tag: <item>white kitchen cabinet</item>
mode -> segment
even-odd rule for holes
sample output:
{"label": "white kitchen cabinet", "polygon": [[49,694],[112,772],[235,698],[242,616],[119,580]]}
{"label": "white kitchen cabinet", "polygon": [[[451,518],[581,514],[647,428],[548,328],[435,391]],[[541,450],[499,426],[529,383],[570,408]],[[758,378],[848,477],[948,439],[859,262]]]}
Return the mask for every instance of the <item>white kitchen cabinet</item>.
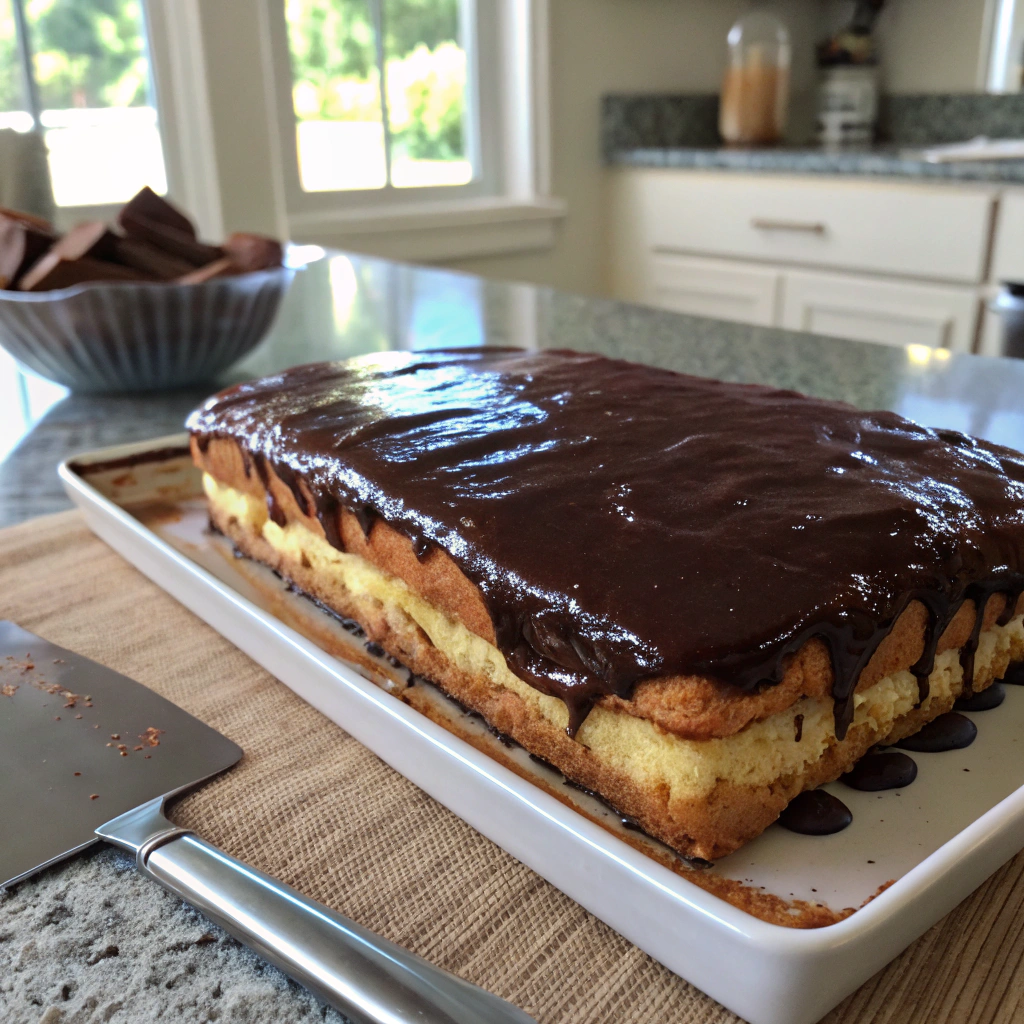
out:
{"label": "white kitchen cabinet", "polygon": [[970,283],[983,281],[988,252],[991,214],[998,192],[992,187],[816,177],[799,178],[657,169],[636,169],[616,173],[621,187],[634,193],[631,207],[644,225],[649,243],[655,251],[719,256]]}
{"label": "white kitchen cabinet", "polygon": [[647,293],[643,299],[653,305],[683,313],[767,326],[777,323],[780,314],[779,303],[782,274],[777,269],[734,261],[656,254],[651,259]]}
{"label": "white kitchen cabinet", "polygon": [[995,185],[696,171],[681,169],[622,168],[609,172],[607,287],[611,295],[688,313],[895,345],[916,344],[974,352],[982,329],[982,305],[1000,274],[1024,281],[1024,190]]}
{"label": "white kitchen cabinet", "polygon": [[1001,199],[998,217],[995,228],[991,277],[994,282],[1009,281],[1024,282],[1024,190],[1009,190]]}
{"label": "white kitchen cabinet", "polygon": [[796,330],[892,345],[921,345],[967,352],[971,351],[981,309],[981,301],[975,288],[935,285],[815,272],[789,271],[784,278],[781,326]]}

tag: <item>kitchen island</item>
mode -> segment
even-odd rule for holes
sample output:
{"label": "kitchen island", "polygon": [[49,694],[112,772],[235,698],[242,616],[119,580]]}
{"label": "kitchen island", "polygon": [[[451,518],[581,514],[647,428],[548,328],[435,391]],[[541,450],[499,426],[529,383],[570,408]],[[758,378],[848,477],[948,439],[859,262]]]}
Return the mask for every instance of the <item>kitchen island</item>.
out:
{"label": "kitchen island", "polygon": [[[320,259],[300,274],[268,339],[224,380],[186,392],[139,396],[70,396],[22,378],[11,364],[0,384],[20,399],[19,439],[5,437],[11,450],[0,466],[0,521],[9,524],[69,507],[54,474],[57,462],[77,451],[174,432],[190,409],[216,386],[305,362],[384,350],[489,344],[587,350],[727,380],[773,384],[872,408],[887,408],[931,426],[958,429],[1024,450],[1024,362],[988,359],[917,346],[894,348],[684,316],[632,305],[339,254]],[[128,858],[102,850],[77,857],[0,897],[0,1018],[20,1022],[179,1020],[340,1020],[190,910],[132,872]],[[570,935],[553,935],[543,961],[528,967],[509,960],[513,973],[533,974],[535,987],[561,994],[556,1006],[506,980],[503,996],[549,1006],[544,1020],[608,1020],[607,1007],[591,986],[571,998],[575,974],[591,956],[602,971],[625,971],[668,994],[657,1007],[636,1001],[615,1020],[732,1020],[727,1013],[577,909],[580,926]],[[985,936],[1006,933],[985,981],[992,992],[1004,992],[1003,1012],[1020,994],[1013,967],[1024,953],[1024,940],[1013,926],[1024,864],[1019,857],[985,888],[1005,886],[1006,899],[986,903],[983,890],[911,947],[894,965],[833,1012],[830,1021],[923,1020],[932,1005],[917,1001],[903,972],[920,972],[924,957],[942,950],[963,967],[964,916],[985,921]],[[519,865],[516,885],[499,878],[487,899],[509,912],[496,915],[489,936],[512,930],[520,907],[531,900],[563,911],[567,900]],[[473,974],[473,948],[454,952],[441,943],[417,948],[452,969]],[[966,982],[953,971],[932,980],[946,1007],[957,1006]],[[407,899],[424,922],[447,908],[414,891]],[[420,793],[413,813],[447,815],[454,836],[463,824]],[[371,906],[376,872],[388,872],[386,860],[368,864],[364,912]],[[6,592],[0,614],[16,617],[24,595]],[[412,842],[397,824],[381,833],[383,843]],[[330,833],[316,837],[316,857],[333,857]],[[411,944],[417,933],[403,930],[396,910],[391,936]],[[381,764],[376,785],[404,783]],[[293,841],[300,861],[307,837],[299,823]],[[886,1012],[878,1017],[870,993],[878,991]],[[497,985],[496,976],[475,974],[473,980]],[[302,865],[286,880],[302,885]],[[234,712],[244,734],[245,707]],[[282,820],[276,827],[286,833],[294,823]],[[358,903],[342,908],[360,917]],[[360,778],[348,781],[358,796]],[[348,811],[358,820],[358,800]]]}

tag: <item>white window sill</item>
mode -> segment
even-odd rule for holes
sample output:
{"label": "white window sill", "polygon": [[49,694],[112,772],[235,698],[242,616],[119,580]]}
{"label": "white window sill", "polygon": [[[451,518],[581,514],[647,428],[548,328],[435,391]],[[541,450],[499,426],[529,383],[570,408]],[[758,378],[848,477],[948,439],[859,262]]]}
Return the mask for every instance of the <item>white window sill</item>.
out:
{"label": "white window sill", "polygon": [[294,241],[364,252],[391,258],[416,261],[444,260],[544,250],[553,247],[557,223],[566,215],[566,204],[560,199],[537,197],[529,200],[487,198],[381,208],[367,207],[352,210],[295,214],[288,217],[290,238]]}

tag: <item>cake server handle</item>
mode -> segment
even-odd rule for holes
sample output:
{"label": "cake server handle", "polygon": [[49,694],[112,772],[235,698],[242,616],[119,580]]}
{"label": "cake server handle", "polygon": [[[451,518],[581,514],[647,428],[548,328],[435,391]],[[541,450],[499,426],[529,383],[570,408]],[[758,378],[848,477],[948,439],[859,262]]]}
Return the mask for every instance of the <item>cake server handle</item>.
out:
{"label": "cake server handle", "polygon": [[190,832],[174,825],[163,815],[163,800],[158,798],[96,829],[101,837],[135,853],[138,868],[358,1024],[537,1024],[531,1017],[513,1005],[449,973],[263,873],[236,860]]}

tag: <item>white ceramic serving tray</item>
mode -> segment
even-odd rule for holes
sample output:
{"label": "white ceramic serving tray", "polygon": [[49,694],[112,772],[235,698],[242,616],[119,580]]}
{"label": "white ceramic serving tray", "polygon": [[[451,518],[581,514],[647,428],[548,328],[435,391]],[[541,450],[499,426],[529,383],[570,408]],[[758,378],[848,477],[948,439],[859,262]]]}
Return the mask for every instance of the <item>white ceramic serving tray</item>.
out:
{"label": "white ceramic serving tray", "polygon": [[[804,837],[776,827],[710,869],[781,897],[821,902],[836,909],[864,905],[856,913],[829,927],[801,930],[765,923],[698,887],[642,849],[646,840],[624,833],[617,817],[592,798],[565,787],[560,777],[535,764],[518,748],[507,750],[453,704],[435,693],[436,712],[420,713],[402,700],[406,674],[371,656],[331,618],[254,563],[233,559],[227,541],[208,532],[197,474],[186,457],[80,474],[73,469],[185,444],[185,434],[81,455],[58,469],[65,487],[96,533],[151,579],[411,781],[673,971],[754,1024],[811,1024],[883,966],[1024,846],[1024,687],[1009,687],[1002,708],[974,715],[980,733],[971,748],[940,754],[916,754],[919,777],[908,789],[871,794],[830,786],[854,811],[854,824],[834,837]],[[537,780],[531,782],[482,751],[488,744]],[[579,811],[551,794],[560,786]],[[451,720],[462,739],[434,720]],[[651,852],[664,858],[666,849],[650,841]],[[314,643],[288,622],[321,639]],[[872,901],[881,884],[893,883]]]}

